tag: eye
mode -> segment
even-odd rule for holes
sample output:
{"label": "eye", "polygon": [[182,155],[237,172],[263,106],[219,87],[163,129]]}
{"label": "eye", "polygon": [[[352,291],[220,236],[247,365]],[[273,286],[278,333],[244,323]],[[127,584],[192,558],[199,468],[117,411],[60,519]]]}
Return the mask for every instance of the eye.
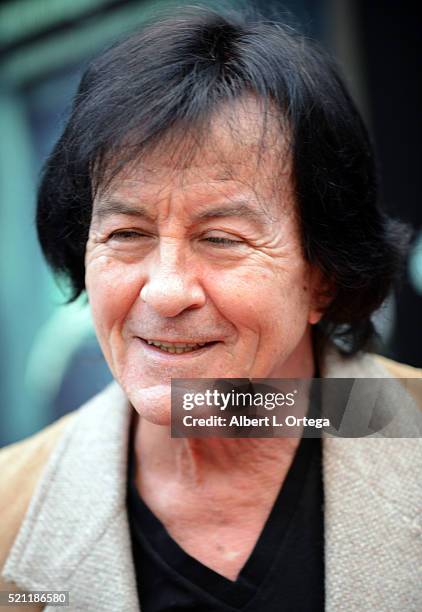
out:
{"label": "eye", "polygon": [[204,238],[204,241],[220,246],[238,246],[240,245],[244,242],[240,240],[236,240],[220,236],[209,236]]}
{"label": "eye", "polygon": [[119,230],[111,233],[109,237],[111,239],[126,241],[133,240],[140,238],[145,238],[150,237],[138,231],[130,230]]}

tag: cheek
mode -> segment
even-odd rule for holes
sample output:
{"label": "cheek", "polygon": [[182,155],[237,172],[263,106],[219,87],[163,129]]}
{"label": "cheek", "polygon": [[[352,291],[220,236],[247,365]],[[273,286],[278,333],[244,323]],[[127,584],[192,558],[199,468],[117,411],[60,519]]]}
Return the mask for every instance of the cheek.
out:
{"label": "cheek", "polygon": [[235,270],[219,270],[218,273],[208,275],[204,287],[209,299],[223,317],[235,326],[238,330],[244,327],[251,328],[257,328],[258,310],[256,300],[257,290],[255,282],[255,274],[249,269]]}
{"label": "cheek", "polygon": [[253,330],[262,332],[266,331],[270,335],[281,327],[286,332],[299,326],[303,328],[306,324],[310,308],[310,293],[305,270],[301,265],[291,265],[282,270],[265,267],[250,267],[243,270],[225,271],[213,276],[211,282],[207,284],[207,290],[221,313],[238,327],[242,326]]}
{"label": "cheek", "polygon": [[133,266],[112,262],[105,257],[87,265],[85,279],[88,297],[97,334],[102,338],[109,335],[113,328],[123,322],[133,304],[138,297],[142,286],[143,280],[139,266]]}

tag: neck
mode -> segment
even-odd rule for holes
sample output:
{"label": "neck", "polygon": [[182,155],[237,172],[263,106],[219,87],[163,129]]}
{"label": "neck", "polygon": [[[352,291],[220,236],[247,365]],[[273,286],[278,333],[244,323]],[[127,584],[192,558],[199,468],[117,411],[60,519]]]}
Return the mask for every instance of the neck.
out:
{"label": "neck", "polygon": [[269,468],[272,464],[289,465],[299,442],[299,438],[279,438],[265,439],[241,438],[237,439],[225,438],[170,438],[170,428],[152,424],[140,418],[137,423],[135,437],[135,449],[138,465],[142,462],[142,472],[154,472],[161,480],[169,478],[188,487],[194,487],[208,483],[241,480],[249,481],[251,485],[256,480],[262,486],[266,480],[271,479],[274,472]]}

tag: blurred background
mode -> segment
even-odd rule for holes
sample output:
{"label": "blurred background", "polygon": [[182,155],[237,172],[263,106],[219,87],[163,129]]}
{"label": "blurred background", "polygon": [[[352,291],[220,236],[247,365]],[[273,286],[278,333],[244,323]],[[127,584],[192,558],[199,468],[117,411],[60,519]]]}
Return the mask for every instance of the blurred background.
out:
{"label": "blurred background", "polygon": [[[100,390],[111,378],[94,336],[88,309],[83,301],[65,306],[66,297],[51,275],[42,259],[36,239],[34,219],[36,185],[42,164],[60,133],[82,71],[87,62],[103,48],[140,25],[161,7],[201,3],[158,0],[3,0],[0,10],[0,269],[0,447],[31,434],[80,404]],[[375,317],[386,355],[413,365],[422,366],[421,320],[422,316],[422,227],[420,147],[421,137],[420,40],[419,21],[406,2],[368,2],[364,0],[292,0],[286,1],[254,0],[254,4],[271,17],[288,12],[296,25],[305,33],[320,40],[338,59],[349,87],[372,133],[379,157],[385,207],[391,214],[410,223],[414,230],[414,239],[401,286]],[[239,7],[246,3],[234,1],[222,3],[209,1],[206,5]]]}

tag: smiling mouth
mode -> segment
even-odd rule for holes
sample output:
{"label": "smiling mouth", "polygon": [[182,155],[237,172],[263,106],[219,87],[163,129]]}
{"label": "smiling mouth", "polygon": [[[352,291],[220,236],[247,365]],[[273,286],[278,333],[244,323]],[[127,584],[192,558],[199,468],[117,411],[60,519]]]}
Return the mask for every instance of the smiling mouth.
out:
{"label": "smiling mouth", "polygon": [[161,341],[151,340],[140,338],[144,343],[161,351],[172,354],[180,354],[193,352],[216,344],[216,341],[213,341],[201,343],[173,343]]}

